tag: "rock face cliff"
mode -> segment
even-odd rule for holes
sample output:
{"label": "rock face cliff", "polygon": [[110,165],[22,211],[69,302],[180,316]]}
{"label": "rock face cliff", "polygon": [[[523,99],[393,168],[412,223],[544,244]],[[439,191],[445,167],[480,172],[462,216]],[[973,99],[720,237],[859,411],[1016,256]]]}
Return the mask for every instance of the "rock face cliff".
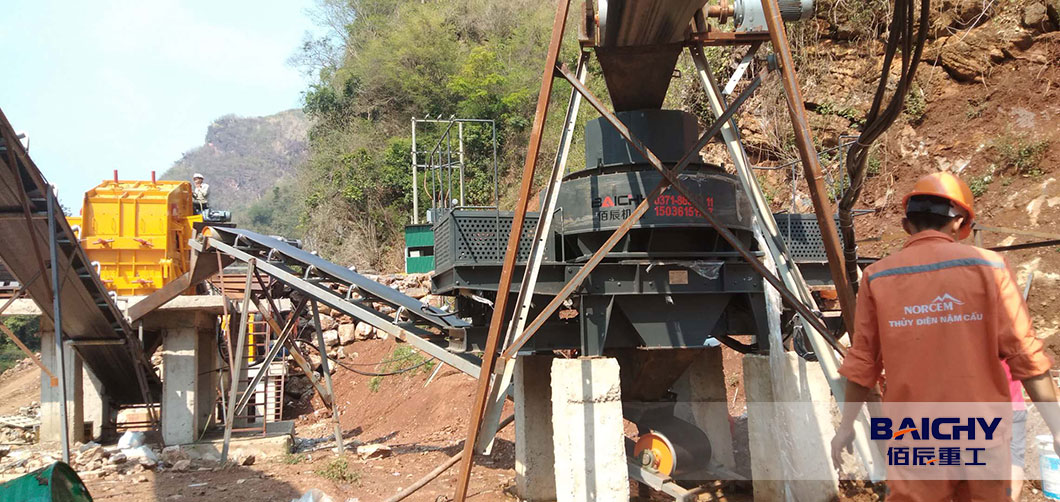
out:
{"label": "rock face cliff", "polygon": [[[266,232],[290,234],[297,219],[297,208],[290,207],[294,199],[292,189],[297,168],[307,158],[309,121],[301,110],[290,110],[263,117],[240,117],[226,114],[208,126],[204,144],[188,151],[162,175],[161,179],[190,180],[194,172],[202,173],[211,187],[211,206],[217,209],[231,210],[236,223]],[[283,219],[274,214],[278,208],[294,218]]]}
{"label": "rock face cliff", "polygon": [[[870,176],[857,208],[868,210],[855,220],[861,256],[883,256],[900,248],[906,237],[900,227],[901,199],[919,176],[941,170],[956,172],[969,183],[975,195],[979,221],[982,225],[1060,235],[1060,183],[1060,127],[1060,23],[1057,0],[1000,2],[971,0],[947,0],[932,8],[932,30],[902,116],[876,144],[869,159]],[[839,12],[834,8],[819,8],[816,26],[792,29],[794,39],[808,41],[795,47],[798,70],[812,129],[833,195],[840,195],[845,187],[842,177],[843,148],[833,148],[854,141],[879,81],[886,24],[864,19],[872,13]],[[796,157],[781,89],[770,81],[748,107],[739,124],[749,150],[760,165],[785,166],[780,170],[761,171],[760,179],[776,210],[811,211],[799,164],[790,164]],[[1053,305],[1060,290],[1060,247],[1050,246],[1004,253],[1022,285],[1034,274],[1028,301],[1040,336],[1057,348],[1051,337],[1060,331],[1060,317]],[[1007,232],[984,231],[980,243],[986,248],[1039,241],[1044,238]],[[706,154],[720,157],[724,153],[715,146]]]}

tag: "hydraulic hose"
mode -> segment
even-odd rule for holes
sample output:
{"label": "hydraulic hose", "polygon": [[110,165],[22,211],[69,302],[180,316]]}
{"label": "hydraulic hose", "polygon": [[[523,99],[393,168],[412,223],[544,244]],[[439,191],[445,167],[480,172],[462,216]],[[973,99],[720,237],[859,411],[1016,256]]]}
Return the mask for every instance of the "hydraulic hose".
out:
{"label": "hydraulic hose", "polygon": [[[914,0],[895,0],[880,80],[871,108],[866,116],[864,128],[857,140],[849,149],[846,161],[846,168],[851,184],[838,204],[839,221],[849,282],[856,291],[858,286],[857,250],[852,211],[861,194],[867,174],[868,154],[873,144],[893,123],[901,113],[907,95],[914,80],[915,72],[922,54],[929,28],[930,0],[921,0],[919,18],[915,20]],[[888,81],[896,53],[901,48],[901,69],[895,89],[883,111],[880,110],[886,94]]]}

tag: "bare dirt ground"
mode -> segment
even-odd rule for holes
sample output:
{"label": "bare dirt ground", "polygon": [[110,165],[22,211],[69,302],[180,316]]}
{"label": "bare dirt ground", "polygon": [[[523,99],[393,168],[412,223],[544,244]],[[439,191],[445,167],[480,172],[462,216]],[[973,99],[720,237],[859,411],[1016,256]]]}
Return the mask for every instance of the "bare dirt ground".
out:
{"label": "bare dirt ground", "polygon": [[40,399],[40,372],[36,365],[30,364],[25,365],[21,364],[12,368],[0,376],[0,415],[15,414],[22,407],[27,406]]}

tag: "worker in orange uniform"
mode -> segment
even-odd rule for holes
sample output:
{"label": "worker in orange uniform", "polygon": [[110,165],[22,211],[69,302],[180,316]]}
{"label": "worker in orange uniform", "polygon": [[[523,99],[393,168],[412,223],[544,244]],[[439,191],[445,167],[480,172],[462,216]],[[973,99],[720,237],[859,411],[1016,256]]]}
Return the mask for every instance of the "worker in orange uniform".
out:
{"label": "worker in orange uniform", "polygon": [[[944,415],[947,403],[1007,403],[1011,402],[1009,383],[1002,361],[1010,367],[1012,378],[1021,382],[1051,430],[1055,444],[1060,447],[1060,415],[1056,387],[1049,374],[1051,362],[1034,333],[1028,310],[1009,267],[998,253],[956,242],[969,236],[975,215],[971,191],[963,181],[951,173],[936,173],[921,178],[903,201],[906,215],[901,224],[910,237],[900,251],[866,268],[857,300],[856,323],[851,346],[839,371],[847,380],[842,422],[832,442],[832,459],[838,468],[843,450],[851,451],[855,419],[874,386],[885,376],[884,404],[926,403]],[[980,501],[1008,501],[1008,479],[910,479],[888,465],[889,502]],[[1005,459],[1003,478],[1010,476],[1007,447],[1001,453]],[[939,318],[944,310],[945,322],[917,321],[924,316]]]}

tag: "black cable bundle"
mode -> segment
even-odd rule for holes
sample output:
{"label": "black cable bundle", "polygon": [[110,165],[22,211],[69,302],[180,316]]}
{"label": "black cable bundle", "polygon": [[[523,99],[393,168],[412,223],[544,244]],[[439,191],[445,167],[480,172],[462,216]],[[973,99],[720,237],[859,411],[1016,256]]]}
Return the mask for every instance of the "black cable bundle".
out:
{"label": "black cable bundle", "polygon": [[[845,166],[851,183],[839,203],[838,210],[840,230],[844,244],[844,253],[849,281],[856,290],[858,285],[857,250],[855,239],[852,209],[860,196],[867,173],[867,161],[870,147],[893,123],[901,113],[926,41],[929,26],[930,0],[921,0],[919,20],[914,23],[914,0],[895,0],[881,77],[870,111],[866,116],[864,128],[858,139],[849,149]],[[901,47],[901,72],[894,92],[882,114],[880,108],[883,103],[891,68],[898,48]],[[914,27],[918,29],[914,41]]]}

